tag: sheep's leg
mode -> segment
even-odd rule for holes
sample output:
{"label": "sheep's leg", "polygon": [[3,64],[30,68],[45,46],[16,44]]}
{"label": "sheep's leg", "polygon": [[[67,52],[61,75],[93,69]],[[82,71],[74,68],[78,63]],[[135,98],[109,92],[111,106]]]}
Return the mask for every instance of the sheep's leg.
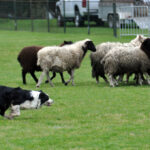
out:
{"label": "sheep's leg", "polygon": [[130,82],[129,81],[129,78],[131,74],[132,73],[127,73],[126,76],[126,83]]}
{"label": "sheep's leg", "polygon": [[110,86],[115,87],[114,78],[113,80],[113,75],[109,75],[109,80]]}
{"label": "sheep's leg", "polygon": [[56,72],[53,72],[53,76],[49,79],[53,80],[56,76]]}
{"label": "sheep's leg", "polygon": [[68,84],[71,80],[71,71],[68,71],[69,76],[70,74],[70,78],[65,84],[65,85],[69,85]]}
{"label": "sheep's leg", "polygon": [[105,75],[104,74],[103,78],[106,83],[108,83],[108,81]]}
{"label": "sheep's leg", "polygon": [[37,85],[36,83],[36,87],[40,87],[40,83],[41,84],[43,79],[45,75],[45,71],[43,71],[39,79]]}
{"label": "sheep's leg", "polygon": [[63,84],[67,84],[66,83],[64,79],[63,73],[61,71],[60,73],[61,79]]}
{"label": "sheep's leg", "polygon": [[72,84],[74,86],[75,85],[74,82],[74,70],[71,71]]}
{"label": "sheep's leg", "polygon": [[28,73],[24,70],[22,70],[22,74],[23,84],[26,84],[26,73]]}
{"label": "sheep's leg", "polygon": [[119,74],[118,82],[122,82],[123,81],[123,77],[124,75],[122,73],[120,76]]}
{"label": "sheep's leg", "polygon": [[116,83],[114,84],[118,86],[118,83],[116,79],[114,78],[113,77],[113,82]]}
{"label": "sheep's leg", "polygon": [[38,80],[34,73],[35,72],[30,72],[31,75],[36,83],[38,82]]}
{"label": "sheep's leg", "polygon": [[66,85],[72,80],[72,85],[74,85],[74,70],[68,71],[69,75],[70,73],[70,79],[66,82],[65,86]]}
{"label": "sheep's leg", "polygon": [[[53,76],[51,77],[52,79],[50,80],[54,79],[52,78],[55,74],[56,77],[56,73],[53,72]],[[45,83],[49,83],[48,78],[45,82]]]}
{"label": "sheep's leg", "polygon": [[138,75],[137,80],[139,85],[142,85],[143,81],[141,77],[141,74],[139,72],[138,74],[137,77]]}
{"label": "sheep's leg", "polygon": [[99,84],[99,77],[100,76],[96,75],[96,83]]}
{"label": "sheep's leg", "polygon": [[[144,77],[143,73],[141,73],[141,77],[144,83],[147,82],[145,78]],[[148,72],[147,74],[149,75]]]}
{"label": "sheep's leg", "polygon": [[5,109],[1,108],[0,109],[0,115],[4,117],[5,115]]}
{"label": "sheep's leg", "polygon": [[147,83],[150,85],[150,81],[148,73],[145,73]]}
{"label": "sheep's leg", "polygon": [[135,73],[133,81],[134,80],[136,80],[136,84],[139,84],[139,78],[138,73]]}
{"label": "sheep's leg", "polygon": [[54,86],[52,82],[50,77],[49,76],[49,71],[46,71],[46,75],[49,82],[52,87]]}
{"label": "sheep's leg", "polygon": [[117,83],[116,75],[115,77],[114,74],[112,79],[114,84],[118,86],[118,81]]}
{"label": "sheep's leg", "polygon": [[108,83],[108,81],[105,75],[103,74],[99,75],[103,78],[106,83]]}

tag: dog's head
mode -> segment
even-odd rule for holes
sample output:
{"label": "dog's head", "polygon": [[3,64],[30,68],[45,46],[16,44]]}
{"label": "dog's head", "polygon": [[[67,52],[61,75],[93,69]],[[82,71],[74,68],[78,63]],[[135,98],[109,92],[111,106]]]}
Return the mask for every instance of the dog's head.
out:
{"label": "dog's head", "polygon": [[53,100],[49,98],[49,96],[42,91],[41,90],[39,95],[40,105],[44,105],[43,104],[47,106],[51,106],[53,102]]}

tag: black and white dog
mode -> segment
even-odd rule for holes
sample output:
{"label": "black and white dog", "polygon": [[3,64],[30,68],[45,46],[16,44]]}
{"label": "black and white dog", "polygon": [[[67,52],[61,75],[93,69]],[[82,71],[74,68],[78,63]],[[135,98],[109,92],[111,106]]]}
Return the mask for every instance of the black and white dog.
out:
{"label": "black and white dog", "polygon": [[[43,92],[41,91],[32,91],[21,89],[20,87],[14,88],[4,86],[0,86],[0,115],[9,119],[13,119],[15,116],[19,116],[20,114],[20,109],[37,109],[41,107],[44,103],[46,106],[50,106],[53,102],[53,100],[49,98],[49,96]],[[6,117],[5,112],[10,106],[11,110],[9,116],[7,116]]]}

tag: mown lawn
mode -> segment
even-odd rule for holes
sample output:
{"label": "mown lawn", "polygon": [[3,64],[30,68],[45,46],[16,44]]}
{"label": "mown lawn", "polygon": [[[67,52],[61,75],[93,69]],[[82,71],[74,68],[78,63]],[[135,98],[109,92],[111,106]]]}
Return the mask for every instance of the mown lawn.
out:
{"label": "mown lawn", "polygon": [[[61,82],[59,75],[53,80],[55,87],[51,88],[49,84],[42,83],[40,89],[47,93],[55,101],[52,107],[47,107],[45,106],[38,110],[31,110],[21,111],[21,116],[12,120],[8,120],[0,117],[0,150],[71,150],[117,150],[121,149],[126,150],[146,150],[150,149],[150,89],[148,85],[136,86],[131,78],[130,85],[122,84],[118,87],[112,88],[101,79],[99,85],[97,85],[95,79],[92,79],[91,74],[91,69],[89,57],[90,52],[88,52],[82,63],[81,68],[75,71],[75,86],[70,85],[64,86]],[[47,33],[25,32],[20,31],[16,32],[12,31],[0,31],[0,84],[3,85],[15,87],[19,86],[25,89],[40,90],[35,87],[35,83],[29,74],[27,77],[27,85],[22,85],[21,72],[21,68],[17,60],[17,56],[19,52],[24,46],[35,45],[41,45],[45,46],[50,45],[58,45],[64,41],[62,40],[70,40],[75,41],[89,38],[93,40],[95,44],[107,41],[114,41],[129,42],[133,37],[114,38],[112,35],[112,30],[107,28],[96,28],[93,33],[94,34],[88,35],[82,32],[82,28],[80,28],[77,33],[75,32],[65,34],[55,33]],[[64,75],[67,80],[69,77],[66,72]],[[41,73],[36,73],[38,77]]]}

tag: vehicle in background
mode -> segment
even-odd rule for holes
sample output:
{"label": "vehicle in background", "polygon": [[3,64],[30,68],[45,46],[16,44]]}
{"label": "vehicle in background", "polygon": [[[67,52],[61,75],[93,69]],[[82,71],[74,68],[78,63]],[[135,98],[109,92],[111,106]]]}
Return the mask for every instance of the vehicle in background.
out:
{"label": "vehicle in background", "polygon": [[[113,16],[114,18],[113,11],[113,0],[100,0],[99,2],[98,15],[98,19],[102,21],[100,22],[107,22],[109,27],[112,28],[113,26]],[[123,7],[131,6],[131,8],[134,4],[134,0],[116,0],[116,20],[117,24],[116,22],[117,27],[119,27],[119,19],[123,19],[128,18],[132,16],[131,12],[132,14],[132,12],[127,9],[126,10],[122,12],[120,8]]]}
{"label": "vehicle in background", "polygon": [[[63,26],[64,22],[64,16],[66,22],[74,22],[76,27],[78,27],[84,25],[84,21],[88,19],[88,7],[89,9],[90,21],[94,21],[98,23],[99,23],[98,14],[98,9],[99,0],[59,0],[56,4],[56,14],[57,18],[58,26]],[[88,3],[89,1],[89,5]]]}

